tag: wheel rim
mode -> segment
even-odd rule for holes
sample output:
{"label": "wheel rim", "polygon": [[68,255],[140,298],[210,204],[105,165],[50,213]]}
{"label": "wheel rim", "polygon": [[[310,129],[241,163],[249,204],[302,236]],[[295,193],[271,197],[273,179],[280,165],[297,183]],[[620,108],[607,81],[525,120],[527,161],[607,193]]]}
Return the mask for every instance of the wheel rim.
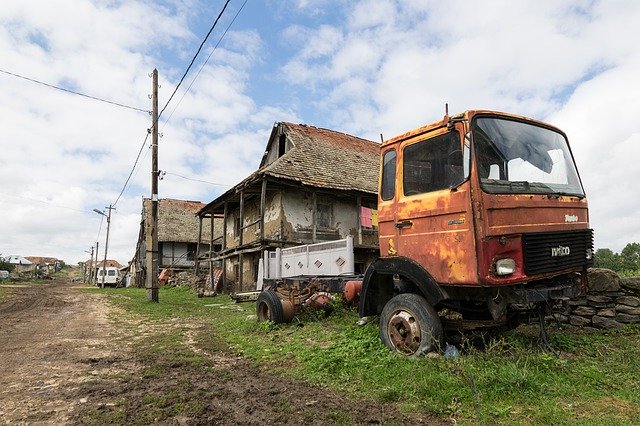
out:
{"label": "wheel rim", "polygon": [[421,331],[419,323],[412,312],[404,310],[395,311],[391,317],[388,324],[388,330],[390,341],[396,350],[404,354],[413,354],[419,349],[421,342]]}
{"label": "wheel rim", "polygon": [[262,321],[270,321],[271,319],[271,313],[268,304],[263,301],[259,304],[258,311],[258,318]]}

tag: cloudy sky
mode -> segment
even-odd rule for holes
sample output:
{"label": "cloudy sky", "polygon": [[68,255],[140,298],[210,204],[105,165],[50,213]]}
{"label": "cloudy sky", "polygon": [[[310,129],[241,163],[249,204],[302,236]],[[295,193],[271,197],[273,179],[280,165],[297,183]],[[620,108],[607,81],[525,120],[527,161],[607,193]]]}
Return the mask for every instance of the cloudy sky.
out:
{"label": "cloudy sky", "polygon": [[[443,117],[445,102],[453,113],[469,109],[495,109],[532,117],[558,126],[568,134],[589,200],[591,224],[596,232],[596,247],[620,251],[627,242],[640,242],[640,191],[638,183],[640,134],[640,1],[515,1],[261,0],[232,0],[160,122],[159,168],[167,173],[159,185],[160,197],[208,202],[257,168],[273,123],[286,120],[333,129],[374,140],[395,135]],[[164,106],[223,6],[224,0],[2,0],[0,15],[0,253],[57,257],[74,264],[89,257],[86,252],[98,239],[103,247],[106,225],[94,211],[116,203],[111,222],[109,257],[125,263],[133,257],[138,232],[142,197],[150,195],[150,149],[142,144],[151,120],[147,113],[74,95],[20,78],[16,75],[143,110],[150,110],[151,70],[158,68],[160,79],[159,107]],[[119,195],[142,146],[142,156],[123,194]]]}

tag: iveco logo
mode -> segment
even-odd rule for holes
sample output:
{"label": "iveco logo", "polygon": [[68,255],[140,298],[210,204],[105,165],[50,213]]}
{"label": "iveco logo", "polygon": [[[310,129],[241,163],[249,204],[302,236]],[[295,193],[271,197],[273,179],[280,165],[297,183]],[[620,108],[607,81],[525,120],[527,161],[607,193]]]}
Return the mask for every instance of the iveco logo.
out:
{"label": "iveco logo", "polygon": [[565,246],[560,246],[556,247],[552,247],[551,250],[551,256],[554,257],[561,257],[570,255],[571,252],[569,247]]}
{"label": "iveco logo", "polygon": [[574,215],[570,215],[566,214],[565,217],[565,222],[568,223],[577,222],[578,220],[578,216]]}

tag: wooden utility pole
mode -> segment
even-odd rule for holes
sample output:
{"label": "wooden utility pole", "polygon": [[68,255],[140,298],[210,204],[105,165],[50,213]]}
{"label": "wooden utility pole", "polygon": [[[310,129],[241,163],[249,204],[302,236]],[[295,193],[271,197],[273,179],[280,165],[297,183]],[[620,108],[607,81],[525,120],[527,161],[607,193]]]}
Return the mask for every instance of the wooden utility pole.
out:
{"label": "wooden utility pole", "polygon": [[91,258],[88,270],[85,264],[85,271],[84,278],[83,282],[86,283],[88,277],[88,281],[90,285],[91,283],[91,276],[92,276],[91,272],[93,267],[94,257],[94,248],[92,245],[91,250]]}
{"label": "wooden utility pole", "polygon": [[102,275],[102,279],[101,288],[105,288],[104,287],[106,276],[106,267],[107,257],[109,238],[110,224],[111,210],[115,209],[111,205],[108,207],[104,207],[109,210],[108,211],[107,220],[107,224],[106,237],[104,255],[104,259],[102,267],[103,272]]}
{"label": "wooden utility pole", "polygon": [[97,279],[97,272],[99,249],[99,243],[100,242],[96,241],[95,262],[92,266],[92,273],[91,271],[92,277],[90,283],[98,284]]}
{"label": "wooden utility pole", "polygon": [[158,223],[158,71],[154,68],[152,76],[152,126],[150,130],[152,138],[152,159],[151,182],[151,216],[146,224],[146,279],[147,301],[159,302],[158,279],[158,231],[157,227]]}

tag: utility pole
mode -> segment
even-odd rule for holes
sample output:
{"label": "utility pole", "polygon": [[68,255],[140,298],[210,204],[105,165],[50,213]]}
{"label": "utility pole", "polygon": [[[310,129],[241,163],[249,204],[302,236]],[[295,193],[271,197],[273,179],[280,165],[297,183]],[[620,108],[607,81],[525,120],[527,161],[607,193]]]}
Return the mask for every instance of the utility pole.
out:
{"label": "utility pole", "polygon": [[107,224],[106,237],[104,255],[103,270],[101,288],[105,288],[104,287],[106,276],[106,265],[108,248],[110,224],[111,210],[114,209],[111,204],[109,207],[104,207],[109,210],[108,211],[107,220]]}
{"label": "utility pole", "polygon": [[152,138],[152,159],[151,182],[151,216],[149,222],[145,224],[146,230],[146,279],[147,301],[159,302],[158,277],[158,231],[157,227],[158,211],[158,71],[154,68],[152,76],[152,126],[150,130]]}
{"label": "utility pole", "polygon": [[[85,265],[85,270],[83,276],[83,283],[87,283],[87,278],[90,284],[91,282],[91,269],[93,265],[94,253],[94,248],[92,245],[90,253],[91,255],[91,259],[87,269],[87,265]],[[84,251],[88,253],[90,252],[86,251]]]}
{"label": "utility pole", "polygon": [[[95,261],[95,264],[92,265],[92,278],[90,282],[91,283],[92,281],[95,285],[99,284],[97,282],[97,266],[98,260],[97,262],[99,251],[99,243],[100,242],[96,241]],[[95,267],[95,272],[94,270]]]}

